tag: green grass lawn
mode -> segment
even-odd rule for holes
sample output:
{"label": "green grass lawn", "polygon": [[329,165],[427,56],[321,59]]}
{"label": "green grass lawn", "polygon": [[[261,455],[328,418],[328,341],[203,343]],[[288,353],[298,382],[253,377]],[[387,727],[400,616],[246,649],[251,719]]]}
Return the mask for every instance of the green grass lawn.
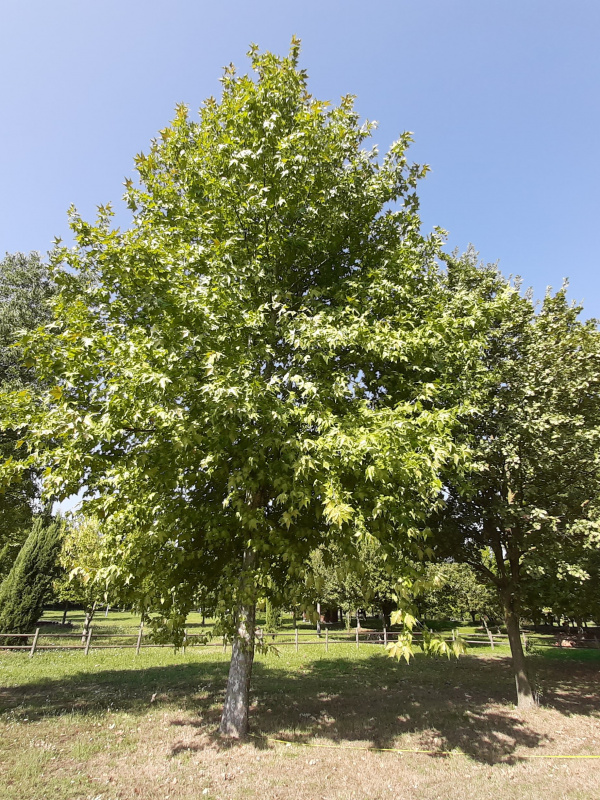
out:
{"label": "green grass lawn", "polygon": [[[600,651],[563,651],[547,648],[530,658],[542,696],[542,708],[524,716],[513,707],[514,688],[507,648],[476,648],[456,663],[417,656],[409,666],[387,658],[381,645],[334,644],[327,652],[322,644],[279,647],[279,653],[257,654],[253,676],[251,721],[254,738],[232,748],[218,741],[217,730],[230,656],[219,648],[191,647],[177,653],[171,648],[107,650],[39,652],[32,660],[23,652],[0,651],[0,759],[2,766],[1,799],[113,800],[272,797],[299,800],[318,798],[389,798],[390,792],[402,795],[407,787],[421,798],[511,798],[596,798],[598,760],[535,760],[532,755],[600,755]],[[108,617],[98,616],[98,624],[113,630],[136,630],[137,618],[111,611]],[[390,753],[386,749],[432,751],[427,753]]]}

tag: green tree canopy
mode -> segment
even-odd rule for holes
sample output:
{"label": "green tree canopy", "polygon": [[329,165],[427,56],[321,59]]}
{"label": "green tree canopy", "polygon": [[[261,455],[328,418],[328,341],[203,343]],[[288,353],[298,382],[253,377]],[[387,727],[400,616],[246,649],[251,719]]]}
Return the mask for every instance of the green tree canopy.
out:
{"label": "green tree canopy", "polygon": [[[0,262],[0,387],[2,391],[17,393],[24,390],[35,391],[40,388],[38,376],[29,363],[25,362],[22,349],[17,343],[22,331],[34,329],[51,318],[51,312],[48,301],[53,296],[55,288],[51,280],[48,265],[42,261],[40,254],[34,252],[27,255],[22,253],[8,254]],[[0,579],[10,570],[31,526],[40,492],[40,485],[34,470],[22,464],[24,468],[18,474],[18,479],[0,493]],[[13,428],[4,428],[0,433],[0,453],[3,461],[22,462],[27,454],[21,442],[23,433]]]}
{"label": "green tree canopy", "polygon": [[479,617],[488,616],[497,617],[500,609],[496,594],[469,565],[455,562],[444,562],[440,564],[429,564],[425,571],[425,578],[432,587],[418,598],[416,602],[419,615],[425,620],[442,619],[457,619],[462,620],[469,616],[474,625]]}
{"label": "green tree canopy", "polygon": [[102,576],[103,558],[102,559],[103,541],[100,523],[96,518],[79,515],[68,520],[59,557],[59,563],[63,571],[54,583],[54,591],[59,600],[81,606],[85,613],[83,637],[87,633],[97,607],[106,597],[106,583]]}
{"label": "green tree canopy", "polygon": [[580,308],[567,302],[565,290],[548,294],[537,311],[529,295],[523,295],[493,267],[479,267],[474,252],[448,262],[447,284],[461,310],[470,305],[477,329],[485,335],[478,369],[470,372],[464,388],[478,412],[464,417],[459,435],[474,453],[472,473],[449,481],[444,490],[445,509],[431,524],[440,530],[438,552],[469,564],[496,589],[502,604],[514,662],[519,705],[532,704],[534,695],[527,674],[519,632],[519,618],[524,582],[534,575],[548,574],[560,564],[573,564],[573,550],[598,545],[596,502],[600,496],[600,334],[594,321],[580,322]]}
{"label": "green tree canopy", "polygon": [[451,431],[459,407],[456,376],[473,353],[472,333],[461,313],[449,313],[437,266],[442,234],[421,235],[415,186],[426,169],[408,164],[405,152],[411,138],[405,133],[381,161],[365,145],[373,126],[360,123],[349,96],[334,107],[309,95],[306,75],[297,65],[299,46],[295,40],[287,58],[250,50],[254,77],[225,70],[221,100],[208,99],[194,122],[182,105],[172,123],[136,161],[140,184],[126,181],[126,198],[134,216],[129,230],[112,229],[110,208],[102,208],[94,225],[70,212],[76,248],[56,247],[52,259],[60,294],[54,305],[55,322],[27,338],[27,352],[41,375],[53,382],[40,404],[27,397],[12,406],[13,419],[28,425],[34,439],[31,460],[45,465],[46,490],[65,496],[85,487],[85,510],[102,518],[112,580],[144,595],[144,604],[183,614],[200,590],[219,595],[222,608],[235,609],[233,656],[221,731],[241,736],[246,730],[256,596],[275,574],[301,575],[308,552],[329,539],[341,546],[368,532],[388,544],[416,552],[422,547],[423,523],[442,487],[441,472],[450,459],[461,464],[466,449],[453,443]]}

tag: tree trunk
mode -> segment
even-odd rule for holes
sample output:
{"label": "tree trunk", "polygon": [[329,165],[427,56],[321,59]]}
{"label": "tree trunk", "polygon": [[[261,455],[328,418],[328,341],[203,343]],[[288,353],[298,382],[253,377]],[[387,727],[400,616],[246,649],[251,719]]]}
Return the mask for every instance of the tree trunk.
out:
{"label": "tree trunk", "polygon": [[68,604],[69,606],[68,601],[65,601],[63,611],[62,621],[61,624],[65,626],[67,622]]}
{"label": "tree trunk", "polygon": [[254,653],[255,631],[256,592],[253,571],[255,556],[254,551],[246,550],[244,554],[240,586],[240,592],[236,617],[236,632],[232,644],[232,652],[225,699],[220,725],[220,735],[241,739],[248,733],[249,693]]}
{"label": "tree trunk", "polygon": [[94,602],[91,607],[86,610],[86,614],[82,634],[81,643],[85,644],[89,630],[96,608],[96,602]]}
{"label": "tree trunk", "polygon": [[520,633],[519,616],[514,607],[514,602],[511,598],[504,601],[505,622],[510,645],[517,693],[517,704],[520,709],[533,708],[536,704],[534,692],[527,673],[525,653],[524,654]]}
{"label": "tree trunk", "polygon": [[384,624],[387,629],[391,626],[391,614],[394,609],[395,604],[393,602],[385,600],[381,602],[381,607],[384,619]]}

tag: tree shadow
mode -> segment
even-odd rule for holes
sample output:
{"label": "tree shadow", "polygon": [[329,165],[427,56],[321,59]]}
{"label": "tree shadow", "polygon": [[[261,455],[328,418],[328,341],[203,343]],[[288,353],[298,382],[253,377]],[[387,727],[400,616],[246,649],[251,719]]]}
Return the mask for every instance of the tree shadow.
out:
{"label": "tree shadow", "polygon": [[[317,738],[340,748],[358,743],[375,749],[396,747],[402,736],[407,743],[399,746],[429,752],[433,758],[457,749],[479,763],[518,762],[521,749],[534,749],[553,740],[533,728],[533,717],[521,716],[512,706],[514,688],[510,659],[466,656],[455,662],[441,662],[418,655],[410,665],[396,663],[379,652],[368,658],[326,657],[287,669],[273,658],[255,661],[253,680],[251,719],[254,747],[262,749],[273,747],[272,738],[303,744]],[[0,689],[0,714],[12,714],[15,720],[26,717],[31,721],[66,715],[94,716],[111,710],[142,716],[152,707],[161,706],[192,713],[180,718],[174,715],[170,724],[188,729],[187,743],[174,744],[172,753],[236,745],[219,740],[216,733],[227,676],[227,661],[205,659],[181,664],[144,667],[142,661],[138,669],[83,671],[53,680],[49,679]],[[558,660],[535,658],[535,664],[547,704],[563,714],[593,715],[600,714],[600,698],[597,694],[598,663],[568,663]]]}
{"label": "tree shadow", "polygon": [[600,651],[596,650],[563,651],[547,649],[531,658],[534,673],[540,690],[541,702],[544,706],[555,709],[565,716],[578,715],[592,716],[600,714],[600,695],[598,691],[600,672]]}
{"label": "tree shadow", "polygon": [[314,662],[304,674],[279,680],[277,674],[257,675],[253,691],[259,701],[252,717],[253,725],[267,737],[286,738],[297,743],[305,743],[314,738],[327,739],[338,746],[366,741],[374,749],[396,748],[398,738],[407,735],[410,743],[401,747],[423,751],[436,757],[457,749],[479,762],[492,763],[519,760],[516,751],[520,748],[535,748],[551,740],[546,735],[538,733],[511,708],[512,674],[507,661],[468,656],[457,663],[439,662],[419,655],[411,665],[399,664],[380,654],[367,660],[323,659]]}

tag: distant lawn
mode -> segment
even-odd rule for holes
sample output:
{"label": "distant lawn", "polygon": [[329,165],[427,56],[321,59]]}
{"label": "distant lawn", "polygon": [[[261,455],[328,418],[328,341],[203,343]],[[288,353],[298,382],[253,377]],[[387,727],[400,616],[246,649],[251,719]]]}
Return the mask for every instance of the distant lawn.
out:
{"label": "distant lawn", "polygon": [[[111,651],[37,653],[31,661],[25,653],[0,652],[0,760],[2,767],[0,798],[36,800],[151,800],[205,798],[283,798],[290,800],[409,797],[434,798],[597,798],[599,760],[549,760],[528,758],[537,755],[600,754],[600,651],[545,649],[530,659],[542,691],[543,707],[524,716],[513,708],[513,683],[509,659],[498,650],[477,650],[456,663],[417,656],[411,665],[397,664],[384,655],[382,646],[336,644],[326,653],[322,644],[280,648],[280,654],[257,655],[253,681],[252,729],[256,737],[241,745],[223,745],[216,734],[230,656],[219,649],[188,648],[185,654],[171,648]],[[105,623],[115,628],[135,628],[138,620],[112,611]],[[377,752],[373,748],[428,750],[430,754]]]}

